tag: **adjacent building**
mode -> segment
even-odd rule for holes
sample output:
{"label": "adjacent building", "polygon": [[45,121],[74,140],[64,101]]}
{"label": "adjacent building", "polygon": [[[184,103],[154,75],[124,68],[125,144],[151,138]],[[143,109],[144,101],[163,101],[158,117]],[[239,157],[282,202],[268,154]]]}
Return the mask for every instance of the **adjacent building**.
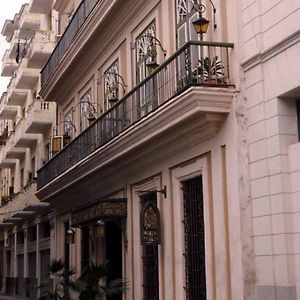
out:
{"label": "adjacent building", "polygon": [[51,1],[30,1],[30,3],[24,4],[12,20],[6,20],[2,32],[10,46],[3,55],[1,75],[11,78],[6,92],[2,94],[0,106],[1,140],[0,158],[1,170],[1,186],[0,190],[1,196],[0,218],[1,222],[1,269],[0,273],[1,281],[1,289],[3,293],[25,296],[31,299],[36,298],[40,292],[36,287],[44,281],[48,281],[48,273],[50,261],[50,233],[53,220],[53,216],[47,203],[41,203],[35,195],[37,188],[37,171],[49,158],[49,140],[56,125],[56,103],[44,101],[39,94],[40,86],[40,71],[52,52],[56,44],[58,15],[52,9]]}
{"label": "adjacent building", "polygon": [[[124,277],[130,286],[121,299],[151,300],[214,299],[223,300],[258,299],[300,299],[299,284],[298,206],[297,201],[300,166],[297,160],[299,153],[299,91],[297,59],[299,55],[299,18],[300,4],[290,0],[276,1],[252,0],[234,1],[150,0],[114,0],[52,1],[30,0],[12,20],[5,23],[2,32],[11,44],[3,59],[2,76],[13,76],[8,89],[2,96],[0,111],[1,155],[0,159],[2,204],[0,209],[2,250],[0,256],[4,268],[0,272],[4,292],[22,295],[33,299],[44,292],[36,287],[46,281],[51,288],[47,267],[52,259],[64,259],[67,268],[75,269],[78,277],[88,264],[110,260],[113,267],[111,278]],[[202,26],[198,34],[194,25]]]}

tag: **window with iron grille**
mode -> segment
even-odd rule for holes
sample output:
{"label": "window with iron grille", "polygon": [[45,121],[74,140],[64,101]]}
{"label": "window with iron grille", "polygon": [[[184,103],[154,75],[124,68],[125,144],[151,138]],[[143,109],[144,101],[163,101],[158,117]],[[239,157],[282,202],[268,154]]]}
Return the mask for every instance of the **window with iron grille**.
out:
{"label": "window with iron grille", "polygon": [[[142,248],[143,273],[143,300],[159,300],[159,284],[158,261],[158,245],[143,245]],[[141,205],[150,201],[157,206],[157,196],[156,192],[151,192],[141,196]]]}
{"label": "window with iron grille", "polygon": [[205,243],[204,228],[203,205],[203,193],[202,178],[201,176],[183,182],[182,185],[183,190],[184,222],[185,248],[185,262],[186,284],[186,300],[206,300],[206,286],[205,263]]}
{"label": "window with iron grille", "polygon": [[105,100],[104,106],[107,111],[111,106],[113,102],[113,105],[119,98],[119,92],[118,79],[117,77],[119,73],[119,60],[117,59],[104,73],[104,102]]}
{"label": "window with iron grille", "polygon": [[151,24],[146,27],[141,34],[137,37],[135,42],[136,48],[136,82],[138,83],[144,80],[148,75],[146,66],[146,62],[151,59],[148,53],[149,49],[149,47],[156,47],[151,44],[152,38],[150,37],[155,37],[156,35],[156,30],[155,19]]}
{"label": "window with iron grille", "polygon": [[[156,37],[156,24],[154,19],[141,33],[135,40],[136,54],[136,82],[137,84],[143,81],[149,74],[147,67],[147,63],[152,60],[149,54],[149,51],[152,50],[156,51],[156,47],[153,43],[152,37]],[[137,99],[137,113],[140,118],[145,115],[157,106],[157,97],[156,92],[157,88],[156,86],[157,84],[154,78],[143,85],[141,87],[136,95]]]}
{"label": "window with iron grille", "polygon": [[198,14],[194,8],[194,3],[198,3],[198,1],[192,0],[175,0],[176,10],[176,22],[177,42],[177,46],[178,48],[182,45],[189,40],[198,40],[198,36],[195,30],[194,30],[192,22],[196,20],[198,18]]}
{"label": "window with iron grille", "polygon": [[91,115],[95,114],[95,112],[93,111],[91,103],[92,103],[92,92],[90,88],[80,99],[80,131],[82,131],[86,129],[89,125],[89,121],[88,120]]}

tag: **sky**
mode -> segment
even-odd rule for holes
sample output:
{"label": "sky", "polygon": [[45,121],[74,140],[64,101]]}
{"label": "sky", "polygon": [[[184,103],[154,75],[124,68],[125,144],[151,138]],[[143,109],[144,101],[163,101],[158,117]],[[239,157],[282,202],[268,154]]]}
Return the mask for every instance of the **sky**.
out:
{"label": "sky", "polygon": [[[19,12],[22,5],[23,4],[29,2],[25,0],[1,0],[0,3],[0,32],[1,33],[4,23],[6,19],[13,19],[15,14],[15,13]],[[0,34],[0,59],[1,67],[0,69],[2,69],[2,58],[6,49],[10,46],[9,45],[5,40],[5,37],[4,37]],[[4,91],[5,93],[10,78],[8,77],[0,77],[0,97]]]}

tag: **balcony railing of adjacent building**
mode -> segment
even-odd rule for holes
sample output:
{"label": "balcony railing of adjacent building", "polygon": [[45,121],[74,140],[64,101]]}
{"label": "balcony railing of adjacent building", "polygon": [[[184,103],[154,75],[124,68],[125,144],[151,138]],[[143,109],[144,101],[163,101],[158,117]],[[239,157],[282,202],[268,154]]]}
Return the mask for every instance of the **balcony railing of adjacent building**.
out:
{"label": "balcony railing of adjacent building", "polygon": [[93,9],[97,2],[102,0],[83,0],[80,4],[73,16],[65,31],[59,41],[41,72],[41,86],[43,86],[47,81],[67,51],[73,41],[74,38],[82,25],[85,21],[88,16]]}
{"label": "balcony railing of adjacent building", "polygon": [[38,172],[38,189],[40,189],[56,177],[106,143],[138,121],[174,97],[193,86],[226,87],[232,86],[229,72],[230,50],[235,45],[228,43],[190,41],[184,45],[179,49],[149,76],[134,88],[111,108],[104,113],[84,131],[43,166]]}

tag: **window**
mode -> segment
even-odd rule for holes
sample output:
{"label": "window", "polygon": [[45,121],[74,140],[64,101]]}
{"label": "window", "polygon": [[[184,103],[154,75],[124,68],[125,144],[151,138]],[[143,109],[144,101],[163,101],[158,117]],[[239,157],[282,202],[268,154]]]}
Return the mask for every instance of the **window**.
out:
{"label": "window", "polygon": [[176,18],[177,46],[178,48],[182,45],[189,40],[197,40],[198,36],[195,30],[194,30],[192,22],[198,18],[198,14],[193,7],[194,1],[192,0],[175,0],[176,2]]}
{"label": "window", "polygon": [[[144,80],[149,74],[146,66],[148,61],[152,59],[149,55],[149,50],[155,50],[154,47],[155,47],[152,43],[152,37],[155,37],[156,33],[156,28],[155,21],[153,21],[137,38],[135,42],[136,48],[136,82],[138,83]],[[137,111],[138,117],[142,117],[154,109],[157,105],[157,88],[156,77],[153,77],[153,80],[150,80],[139,88],[136,94],[137,98]]]}
{"label": "window", "polygon": [[22,168],[20,172],[20,184],[21,190],[24,186],[24,168]]}
{"label": "window", "polygon": [[75,136],[75,129],[73,121],[73,108],[72,108],[65,114],[64,121],[64,134],[68,134],[71,139],[73,139]]}
{"label": "window", "polygon": [[119,98],[119,92],[118,79],[116,74],[119,74],[119,62],[117,59],[104,73],[104,99],[105,103],[104,104],[105,110],[109,109]]}
{"label": "window", "polygon": [[136,47],[136,82],[138,83],[142,81],[149,75],[147,72],[146,64],[147,62],[150,58],[148,54],[149,47],[151,44],[151,36],[155,37],[156,35],[156,28],[155,21],[153,21],[136,39],[135,43]]}
{"label": "window", "polygon": [[[158,245],[142,245],[142,256],[143,278],[143,300],[159,300],[159,276],[158,253]],[[140,197],[142,205],[143,204],[151,201],[156,207],[157,203],[157,196],[156,192],[150,192]]]}
{"label": "window", "polygon": [[182,186],[183,192],[184,222],[185,248],[185,264],[186,286],[186,299],[193,300],[206,300],[206,284],[205,261],[205,245],[204,226],[203,203],[203,195],[202,178],[201,176],[183,182]]}
{"label": "window", "polygon": [[33,180],[33,179],[35,176],[35,158],[34,156],[31,160],[31,170],[32,178],[29,178],[29,181]]}
{"label": "window", "polygon": [[95,111],[93,111],[92,100],[92,92],[90,88],[80,99],[80,131],[82,131],[86,129],[89,125],[89,117],[91,117],[91,115],[95,115]]}

